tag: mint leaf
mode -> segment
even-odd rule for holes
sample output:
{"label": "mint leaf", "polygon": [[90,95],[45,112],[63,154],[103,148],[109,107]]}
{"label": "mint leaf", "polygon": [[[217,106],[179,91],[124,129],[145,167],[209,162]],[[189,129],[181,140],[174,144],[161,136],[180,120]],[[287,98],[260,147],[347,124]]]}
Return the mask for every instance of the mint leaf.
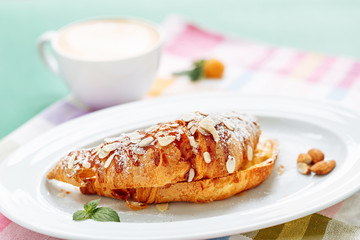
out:
{"label": "mint leaf", "polygon": [[100,199],[96,199],[91,201],[86,204],[84,204],[84,209],[86,210],[82,210],[76,211],[73,215],[73,220],[78,221],[80,221],[85,220],[90,218],[97,221],[107,222],[110,221],[116,222],[120,222],[120,219],[117,213],[117,212],[110,208],[105,207],[101,207],[97,208],[98,202],[99,204]]}
{"label": "mint leaf", "polygon": [[86,212],[90,213],[94,211],[96,208],[100,200],[101,199],[95,199],[97,200],[93,200],[89,202],[86,204],[84,204],[84,208]]}
{"label": "mint leaf", "polygon": [[78,221],[80,221],[85,220],[90,218],[90,217],[89,213],[83,210],[78,210],[80,211],[76,211],[73,215],[73,220]]}
{"label": "mint leaf", "polygon": [[106,222],[110,221],[115,222],[120,222],[120,219],[117,213],[117,212],[110,208],[104,207],[100,207],[95,209],[90,217],[91,217],[91,219],[98,221]]}

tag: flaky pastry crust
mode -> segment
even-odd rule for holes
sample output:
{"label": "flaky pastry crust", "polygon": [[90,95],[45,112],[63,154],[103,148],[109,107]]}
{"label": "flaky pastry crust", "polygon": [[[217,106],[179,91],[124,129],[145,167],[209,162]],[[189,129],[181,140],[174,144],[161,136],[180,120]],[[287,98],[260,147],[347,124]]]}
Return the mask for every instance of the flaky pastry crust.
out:
{"label": "flaky pastry crust", "polygon": [[54,179],[80,187],[81,192],[85,194],[93,194],[147,203],[156,203],[176,201],[207,202],[226,198],[257,185],[266,179],[271,172],[277,155],[277,143],[267,139],[265,146],[273,146],[262,152],[269,160],[262,159],[262,163],[249,167],[250,162],[255,163],[259,157],[259,152],[256,147],[258,143],[261,132],[256,119],[250,116],[234,112],[205,114],[206,113],[195,112],[170,122],[155,125],[145,130],[139,130],[132,133],[123,134],[116,138],[105,139],[105,143],[93,148],[74,151],[68,154],[59,161],[47,175],[48,179]]}

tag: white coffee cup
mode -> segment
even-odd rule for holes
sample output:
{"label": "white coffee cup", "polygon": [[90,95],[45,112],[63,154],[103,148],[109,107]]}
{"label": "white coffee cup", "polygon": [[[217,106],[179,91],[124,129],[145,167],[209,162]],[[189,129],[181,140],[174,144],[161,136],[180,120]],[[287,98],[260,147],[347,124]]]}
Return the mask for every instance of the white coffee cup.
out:
{"label": "white coffee cup", "polygon": [[[64,79],[75,97],[87,106],[96,109],[102,108],[139,99],[146,94],[155,78],[158,68],[163,40],[163,35],[158,25],[142,19],[125,17],[109,17],[90,19],[72,23],[56,31],[49,31],[40,36],[38,42],[38,52],[46,66],[54,73]],[[47,47],[49,43],[53,52]]]}

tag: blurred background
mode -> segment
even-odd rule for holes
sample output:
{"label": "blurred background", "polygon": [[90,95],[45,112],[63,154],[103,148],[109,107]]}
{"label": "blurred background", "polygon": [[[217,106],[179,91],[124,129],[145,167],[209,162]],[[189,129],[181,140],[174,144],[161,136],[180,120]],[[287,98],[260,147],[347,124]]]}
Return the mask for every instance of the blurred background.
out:
{"label": "blurred background", "polygon": [[98,1],[72,0],[29,0],[25,1],[0,1],[0,134],[0,138],[5,136],[45,108],[51,104],[64,97],[69,93],[64,81],[50,72],[39,59],[36,49],[36,41],[40,34],[48,30],[55,30],[66,24],[81,19],[101,15],[125,15],[141,17],[161,24],[164,19],[171,14],[178,14],[204,28],[213,31],[248,40],[270,43],[275,45],[296,47],[300,49],[340,56],[351,56],[360,59],[360,1],[321,0],[317,1],[311,0],[292,1],[284,0],[269,0],[265,1],[243,0],[223,0],[219,1],[189,0],[174,1],[158,0],[145,1],[135,0]]}

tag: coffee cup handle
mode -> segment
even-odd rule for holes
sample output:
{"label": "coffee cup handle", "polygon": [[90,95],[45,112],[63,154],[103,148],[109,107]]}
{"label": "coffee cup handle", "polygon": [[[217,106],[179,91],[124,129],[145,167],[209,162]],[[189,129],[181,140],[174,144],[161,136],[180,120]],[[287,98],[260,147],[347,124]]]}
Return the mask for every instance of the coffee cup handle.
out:
{"label": "coffee cup handle", "polygon": [[52,40],[56,34],[56,32],[54,31],[50,31],[43,33],[39,38],[37,43],[37,47],[38,53],[44,63],[54,74],[59,75],[59,65],[57,60],[55,57],[46,46],[51,43]]}

